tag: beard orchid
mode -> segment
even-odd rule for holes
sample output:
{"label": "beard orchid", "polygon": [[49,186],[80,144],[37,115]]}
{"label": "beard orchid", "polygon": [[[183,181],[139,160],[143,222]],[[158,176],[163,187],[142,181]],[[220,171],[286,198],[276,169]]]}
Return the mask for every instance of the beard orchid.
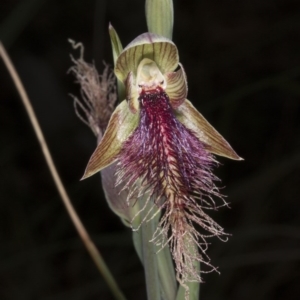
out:
{"label": "beard orchid", "polygon": [[[196,109],[187,98],[187,81],[184,69],[180,63],[177,47],[170,39],[151,33],[145,33],[133,40],[120,54],[116,59],[115,68],[115,76],[125,85],[126,97],[116,108],[111,117],[103,137],[90,159],[83,178],[86,178],[116,163],[115,183],[128,191],[127,203],[133,206],[140,197],[144,197],[162,212],[159,225],[151,241],[162,247],[168,244],[174,259],[178,281],[183,285],[188,281],[202,281],[193,261],[203,262],[210,266],[209,260],[205,253],[207,245],[206,238],[212,236],[221,237],[225,235],[223,229],[209,217],[206,211],[217,207],[214,201],[214,197],[222,198],[215,183],[218,179],[211,171],[217,164],[214,154],[237,160],[241,159],[228,143]],[[195,225],[202,228],[202,233],[195,229]],[[151,218],[150,210],[147,218]]]}

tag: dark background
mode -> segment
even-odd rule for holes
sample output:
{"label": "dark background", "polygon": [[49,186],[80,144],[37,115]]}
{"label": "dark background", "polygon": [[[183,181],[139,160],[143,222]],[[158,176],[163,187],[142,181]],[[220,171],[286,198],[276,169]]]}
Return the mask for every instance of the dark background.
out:
{"label": "dark background", "polygon": [[[223,208],[212,216],[233,235],[226,244],[212,238],[209,251],[213,264],[219,267],[221,274],[204,274],[205,284],[201,284],[201,299],[259,300],[300,299],[300,208],[299,204],[300,182],[300,7],[300,0],[243,0],[219,1],[177,0],[175,4],[174,40],[179,49],[180,57],[188,76],[189,97],[202,113],[226,138],[245,161],[235,162],[220,158],[222,166],[215,171],[222,179],[231,209]],[[57,166],[78,213],[92,236],[128,299],[145,299],[145,291],[143,270],[132,246],[131,233],[109,209],[102,194],[99,176],[79,182],[96,142],[90,130],[75,117],[72,100],[68,93],[79,95],[79,88],[67,71],[71,65],[69,54],[78,55],[67,42],[68,37],[85,44],[85,57],[88,62],[95,62],[100,71],[103,67],[102,60],[112,64],[112,58],[107,31],[108,21],[113,24],[125,45],[138,35],[146,31],[143,0],[80,1],[76,0],[53,1],[39,0],[32,1],[0,0],[0,37],[8,50],[24,83],[42,126]],[[0,62],[0,206],[0,299],[36,299],[45,300],[114,299],[82,244],[58,195],[27,116],[14,86],[2,62]]]}

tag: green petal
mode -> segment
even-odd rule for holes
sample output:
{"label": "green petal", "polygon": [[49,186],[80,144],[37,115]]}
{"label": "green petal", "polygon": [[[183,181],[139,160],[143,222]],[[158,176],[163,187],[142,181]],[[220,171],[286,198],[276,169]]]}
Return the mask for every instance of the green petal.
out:
{"label": "green petal", "polygon": [[176,116],[181,123],[194,132],[197,137],[206,145],[206,149],[212,153],[232,159],[237,160],[242,160],[232,148],[229,144],[214,128],[197,110],[190,101],[186,100],[182,105],[178,107],[175,111]]}
{"label": "green petal", "polygon": [[132,71],[135,76],[136,76],[138,66],[142,59],[148,58],[154,61],[157,65],[162,73],[163,74],[174,71],[178,65],[179,59],[177,48],[174,43],[170,40],[164,37],[155,34],[149,33],[144,33],[135,39],[125,48],[117,59],[115,69],[115,73],[119,80],[123,82],[125,81],[129,72]]}
{"label": "green petal", "polygon": [[126,99],[119,104],[114,112],[111,117],[107,128],[102,139],[94,152],[91,157],[89,161],[83,177],[82,179],[89,177],[96,173],[100,171],[114,162],[121,149],[123,143],[137,127],[139,119],[139,114],[132,114],[129,109]]}
{"label": "green petal", "polygon": [[170,99],[171,104],[173,108],[176,108],[184,102],[187,96],[188,89],[187,85],[187,81],[185,72],[181,64],[178,65],[180,65],[180,69],[178,71],[165,74],[166,84],[167,84],[166,88],[166,92],[168,95]]}
{"label": "green petal", "polygon": [[174,16],[173,9],[173,0],[146,0],[146,4],[145,8],[146,12],[146,16],[148,31],[159,35],[164,36],[172,40],[173,22]]}
{"label": "green petal", "polygon": [[121,53],[123,49],[123,47],[120,40],[118,35],[114,28],[110,23],[109,26],[109,32],[112,48],[113,52],[113,56],[114,64],[115,64],[118,57]]}
{"label": "green petal", "polygon": [[[120,40],[118,35],[114,28],[110,23],[109,25],[109,33],[112,47],[114,66],[116,63],[116,61],[123,49],[123,47]],[[119,80],[117,80],[118,91],[119,99],[124,99],[125,95],[125,88],[123,82],[122,82]]]}

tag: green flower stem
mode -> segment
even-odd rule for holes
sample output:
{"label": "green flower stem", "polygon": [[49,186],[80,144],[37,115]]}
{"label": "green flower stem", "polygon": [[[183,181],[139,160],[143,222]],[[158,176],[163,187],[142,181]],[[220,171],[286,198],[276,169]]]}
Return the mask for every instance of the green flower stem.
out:
{"label": "green flower stem", "polygon": [[[150,242],[157,227],[159,218],[159,215],[149,221],[143,221],[147,214],[148,210],[151,206],[152,202],[149,202],[143,210],[133,221],[133,227],[136,228],[141,224],[139,230],[133,232],[133,239],[135,247],[144,267],[148,300],[161,300],[160,284],[159,277],[157,257],[157,248],[154,243]],[[141,198],[135,205],[136,206],[143,207],[145,199]],[[133,208],[138,209],[138,207]]]}
{"label": "green flower stem", "polygon": [[170,250],[168,245],[167,244],[164,248],[157,253],[158,266],[159,276],[163,297],[163,299],[168,300],[174,300],[176,296],[177,286],[175,275],[174,266],[170,252]]}
{"label": "green flower stem", "polygon": [[[164,300],[175,300],[177,289],[174,267],[169,248],[167,245],[161,250],[151,242],[149,242],[152,238],[154,232],[157,228],[160,216],[160,212],[153,219],[148,222],[144,222],[139,230],[133,232],[133,242],[139,257],[141,260],[145,268],[147,289],[153,290],[153,277],[154,273],[157,278],[155,278],[155,288],[159,278],[159,290]],[[138,226],[145,216],[138,215],[133,222],[134,229]],[[139,202],[137,202],[133,209],[134,209],[135,213],[140,209]],[[143,214],[145,214],[149,208],[148,206]],[[153,211],[154,215],[157,211]]]}
{"label": "green flower stem", "polygon": [[154,222],[145,222],[141,227],[142,234],[143,250],[143,258],[145,273],[147,288],[147,294],[149,300],[161,300],[160,293],[160,285],[158,271],[158,266],[156,254],[156,248],[154,244],[150,242],[151,239],[156,228],[154,225]]}
{"label": "green flower stem", "polygon": [[164,36],[172,40],[173,24],[173,0],[146,0],[146,4],[145,8],[146,12],[146,16],[148,31],[159,35]]}

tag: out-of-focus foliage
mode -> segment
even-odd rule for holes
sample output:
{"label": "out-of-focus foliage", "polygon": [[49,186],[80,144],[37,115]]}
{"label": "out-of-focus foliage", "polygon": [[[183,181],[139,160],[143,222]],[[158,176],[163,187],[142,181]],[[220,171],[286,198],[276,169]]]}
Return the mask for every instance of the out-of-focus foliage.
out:
{"label": "out-of-focus foliage", "polygon": [[[214,274],[204,275],[206,283],[201,285],[201,296],[205,299],[258,300],[299,299],[300,295],[300,207],[299,203],[300,185],[300,2],[296,0],[272,1],[218,1],[178,0],[174,2],[175,17],[174,40],[180,51],[180,60],[184,64],[189,84],[189,98],[246,161],[239,163],[227,161],[216,171],[227,188],[221,191],[227,195],[232,209],[220,209],[215,218],[232,236],[227,243],[213,241],[209,253],[215,265],[220,265],[221,276]],[[71,65],[68,37],[85,44],[85,59],[90,62],[94,60],[99,69],[103,69],[102,59],[113,64],[107,27],[110,20],[126,44],[146,29],[143,0],[56,1],[3,1],[0,5],[0,33],[23,80],[44,130],[59,170],[79,213],[129,299],[144,299],[145,293],[142,268],[132,246],[131,233],[108,208],[100,189],[99,176],[79,183],[87,160],[95,146],[91,132],[76,119],[68,92],[79,94],[71,76],[65,73]],[[14,87],[2,63],[0,63],[0,164],[1,168],[0,203],[0,299],[41,299],[46,300],[73,299],[113,299],[81,243],[57,194],[34,135]]]}

